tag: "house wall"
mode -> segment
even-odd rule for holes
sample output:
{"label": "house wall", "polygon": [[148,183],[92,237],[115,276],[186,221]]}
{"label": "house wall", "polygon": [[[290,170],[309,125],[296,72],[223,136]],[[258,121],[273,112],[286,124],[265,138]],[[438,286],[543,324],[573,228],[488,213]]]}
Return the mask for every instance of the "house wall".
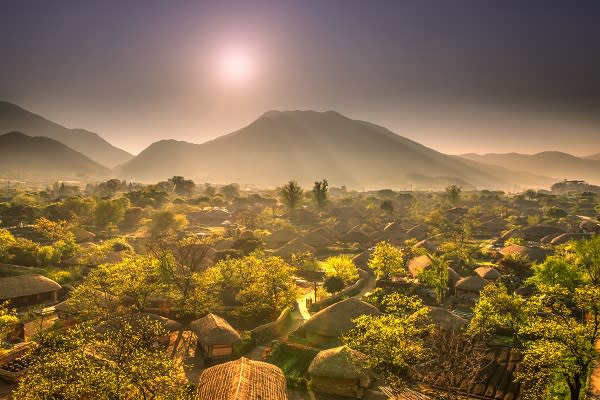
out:
{"label": "house wall", "polygon": [[16,298],[9,299],[9,306],[14,308],[25,307],[49,303],[57,302],[58,298],[58,291],[52,291],[50,292],[36,294],[28,296],[14,297]]}
{"label": "house wall", "polygon": [[311,376],[310,386],[313,391],[322,393],[355,398],[362,398],[365,390],[359,386],[359,381],[354,379],[343,379],[326,377],[316,376]]}

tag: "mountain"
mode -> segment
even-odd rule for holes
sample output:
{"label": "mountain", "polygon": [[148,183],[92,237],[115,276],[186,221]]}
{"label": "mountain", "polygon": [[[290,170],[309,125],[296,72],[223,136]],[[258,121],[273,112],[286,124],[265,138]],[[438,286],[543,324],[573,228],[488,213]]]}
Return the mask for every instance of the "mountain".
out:
{"label": "mountain", "polygon": [[588,159],[576,157],[566,153],[558,152],[543,152],[531,155],[515,153],[478,155],[476,154],[466,154],[461,156],[470,160],[491,165],[504,166],[514,170],[521,170],[528,171],[532,173],[551,177],[557,180],[570,179],[581,180],[585,180],[592,184],[596,184],[600,183],[600,160]]}
{"label": "mountain", "polygon": [[12,103],[0,101],[0,133],[15,131],[22,132],[30,136],[41,136],[50,138],[56,140],[81,153],[101,164],[111,168],[130,160],[133,156],[127,152],[112,145],[97,134],[83,129],[69,129],[24,109]]}
{"label": "mountain", "polygon": [[81,180],[88,178],[102,178],[110,175],[110,170],[103,166],[93,161],[84,155],[55,140],[43,137],[31,137],[19,132],[11,132],[0,136],[0,178],[16,179]]}
{"label": "mountain", "polygon": [[348,118],[336,112],[294,111],[269,111],[242,129],[202,144],[195,144],[171,140],[157,141],[118,169],[123,177],[143,181],[154,181],[176,175],[182,175],[204,182],[225,183],[234,182],[270,186],[280,185],[293,178],[306,185],[323,178],[336,185],[345,185],[356,188],[379,188],[383,187],[404,188],[439,188],[455,182],[463,187],[494,188],[529,184],[539,178],[525,174],[516,176],[507,170],[443,154],[400,136],[378,125]]}
{"label": "mountain", "polygon": [[584,157],[586,159],[596,160],[600,160],[600,153],[599,153],[597,154],[596,154]]}

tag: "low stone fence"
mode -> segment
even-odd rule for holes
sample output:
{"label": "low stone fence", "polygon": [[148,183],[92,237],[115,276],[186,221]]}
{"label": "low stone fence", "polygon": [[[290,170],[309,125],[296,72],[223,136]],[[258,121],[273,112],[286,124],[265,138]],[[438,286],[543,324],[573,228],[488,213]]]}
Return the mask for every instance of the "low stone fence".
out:
{"label": "low stone fence", "polygon": [[340,301],[347,297],[354,296],[359,293],[361,289],[365,286],[369,278],[369,274],[366,270],[358,269],[359,279],[352,285],[335,294],[320,301],[313,303],[310,307],[310,312],[316,312],[322,309]]}
{"label": "low stone fence", "polygon": [[251,335],[252,339],[255,344],[263,344],[280,337],[285,328],[285,325],[290,322],[291,316],[291,311],[294,309],[291,306],[284,309],[276,320],[259,326],[251,330]]}

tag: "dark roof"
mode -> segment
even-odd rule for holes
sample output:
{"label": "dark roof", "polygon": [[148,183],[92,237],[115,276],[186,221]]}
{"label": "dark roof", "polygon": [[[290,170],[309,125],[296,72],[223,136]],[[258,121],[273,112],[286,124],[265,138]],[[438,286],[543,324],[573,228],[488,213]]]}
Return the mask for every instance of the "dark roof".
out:
{"label": "dark roof", "polygon": [[308,331],[322,336],[331,337],[338,337],[355,327],[355,324],[351,321],[362,315],[378,315],[382,313],[375,307],[369,304],[355,298],[350,298],[334,304],[327,307],[313,315],[309,320],[304,323],[304,328]]}
{"label": "dark roof", "polygon": [[14,299],[20,297],[47,293],[60,290],[61,286],[56,282],[50,279],[40,275],[18,275],[20,276],[4,277],[0,278],[0,300]]}

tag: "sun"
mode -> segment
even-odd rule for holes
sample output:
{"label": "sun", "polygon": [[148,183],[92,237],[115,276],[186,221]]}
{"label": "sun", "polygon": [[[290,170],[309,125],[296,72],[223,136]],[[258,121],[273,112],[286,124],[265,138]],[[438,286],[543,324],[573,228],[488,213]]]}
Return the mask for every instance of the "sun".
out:
{"label": "sun", "polygon": [[250,50],[243,47],[232,47],[221,50],[218,60],[218,71],[224,81],[231,84],[241,84],[250,81],[254,74],[255,70],[255,60]]}

